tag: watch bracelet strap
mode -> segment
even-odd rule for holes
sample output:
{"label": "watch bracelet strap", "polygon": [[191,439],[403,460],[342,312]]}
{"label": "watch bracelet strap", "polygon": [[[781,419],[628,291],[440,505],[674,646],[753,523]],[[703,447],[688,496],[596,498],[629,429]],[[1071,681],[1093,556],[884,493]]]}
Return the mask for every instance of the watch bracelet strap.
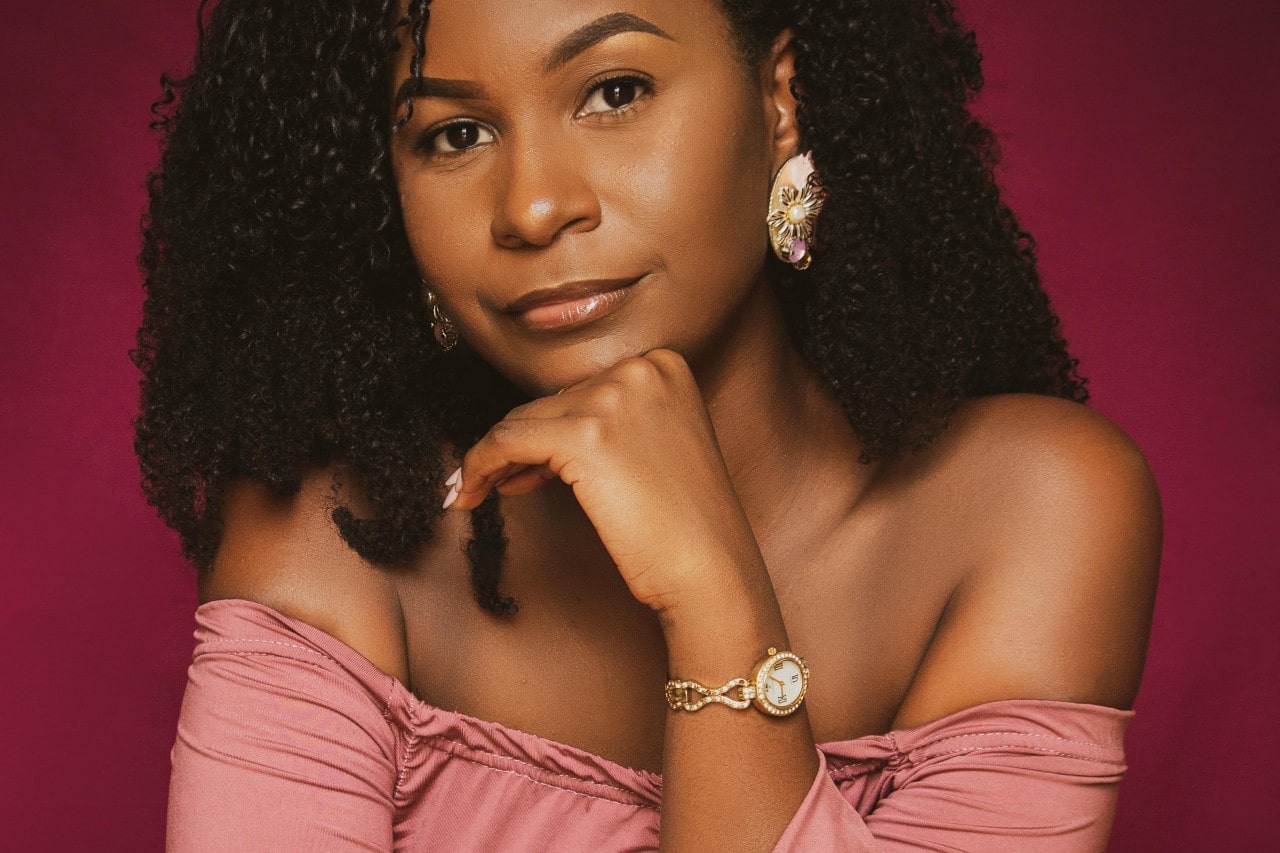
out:
{"label": "watch bracelet strap", "polygon": [[[766,656],[756,664],[751,678],[738,677],[731,679],[718,688],[709,688],[698,682],[686,679],[669,679],[666,685],[665,696],[671,709],[677,711],[696,711],[710,704],[721,704],[734,709],[745,709],[754,704],[762,711],[773,716],[787,716],[799,708],[807,691],[808,668],[803,659],[791,651],[779,651],[777,647],[771,646],[766,650]],[[778,659],[791,659],[800,669],[803,679],[799,695],[784,707],[773,706],[768,700],[767,694],[761,694],[762,677],[769,666]]]}
{"label": "watch bracelet strap", "polygon": [[[748,679],[740,677],[730,680],[718,688],[709,688],[695,681],[670,679],[667,683],[665,693],[668,704],[673,710],[696,711],[712,703],[719,703],[738,710],[748,708],[756,695],[756,688]],[[737,696],[731,695],[736,690]]]}

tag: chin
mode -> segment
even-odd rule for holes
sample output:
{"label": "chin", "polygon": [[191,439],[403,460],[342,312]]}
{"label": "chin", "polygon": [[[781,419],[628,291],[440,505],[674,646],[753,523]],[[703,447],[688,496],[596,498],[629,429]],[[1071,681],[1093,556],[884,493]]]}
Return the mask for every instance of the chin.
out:
{"label": "chin", "polygon": [[512,353],[502,364],[495,365],[512,383],[531,396],[546,396],[600,374],[624,359],[641,355],[653,349],[672,345],[668,343],[621,335],[615,332],[572,342],[567,342],[535,352]]}

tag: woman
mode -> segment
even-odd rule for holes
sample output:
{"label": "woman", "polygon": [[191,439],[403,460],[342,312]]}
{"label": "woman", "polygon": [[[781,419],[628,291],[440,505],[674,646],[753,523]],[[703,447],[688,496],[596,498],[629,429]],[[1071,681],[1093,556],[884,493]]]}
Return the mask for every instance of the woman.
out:
{"label": "woman", "polygon": [[196,651],[173,756],[169,835],[171,849],[1101,850],[1123,769],[1122,738],[1140,678],[1159,554],[1160,505],[1146,461],[1125,434],[1093,412],[1035,272],[1032,243],[997,196],[992,137],[965,109],[981,82],[975,45],[947,2],[706,0],[350,3],[225,0],[208,16],[192,76],[174,85],[142,253],[149,295],[136,358],[146,377],[138,443],[147,490],[201,572]]}

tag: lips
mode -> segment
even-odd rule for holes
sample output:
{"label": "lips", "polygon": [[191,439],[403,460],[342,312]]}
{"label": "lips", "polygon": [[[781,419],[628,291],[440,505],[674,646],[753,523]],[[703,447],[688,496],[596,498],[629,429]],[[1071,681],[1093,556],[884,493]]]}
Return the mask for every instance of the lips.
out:
{"label": "lips", "polygon": [[547,330],[568,328],[582,325],[610,312],[626,299],[639,278],[601,279],[572,282],[554,287],[534,290],[505,306],[502,311],[513,316],[521,325],[534,330]]}

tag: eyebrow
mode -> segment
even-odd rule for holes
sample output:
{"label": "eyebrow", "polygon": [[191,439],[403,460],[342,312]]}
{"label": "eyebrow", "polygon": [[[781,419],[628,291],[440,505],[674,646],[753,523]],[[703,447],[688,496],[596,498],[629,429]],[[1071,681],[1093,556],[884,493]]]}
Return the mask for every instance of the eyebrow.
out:
{"label": "eyebrow", "polygon": [[566,65],[577,56],[591,47],[615,35],[627,32],[637,32],[649,34],[674,42],[674,38],[655,25],[633,14],[620,12],[606,15],[579,28],[562,39],[550,53],[544,64],[544,73],[551,73]]}
{"label": "eyebrow", "polygon": [[[674,38],[660,28],[646,20],[630,13],[619,12],[603,16],[575,30],[562,39],[549,53],[543,67],[544,73],[549,74],[563,67],[579,55],[595,45],[616,35],[628,32],[646,33],[674,42]],[[418,78],[410,77],[403,82],[397,91],[394,103],[399,105],[409,98],[440,98],[460,100],[485,100],[488,96],[483,87],[473,82],[422,76]]]}
{"label": "eyebrow", "polygon": [[400,105],[410,98],[440,98],[458,100],[484,100],[488,97],[483,87],[469,81],[455,80],[422,76],[406,78],[397,91],[394,103]]}

